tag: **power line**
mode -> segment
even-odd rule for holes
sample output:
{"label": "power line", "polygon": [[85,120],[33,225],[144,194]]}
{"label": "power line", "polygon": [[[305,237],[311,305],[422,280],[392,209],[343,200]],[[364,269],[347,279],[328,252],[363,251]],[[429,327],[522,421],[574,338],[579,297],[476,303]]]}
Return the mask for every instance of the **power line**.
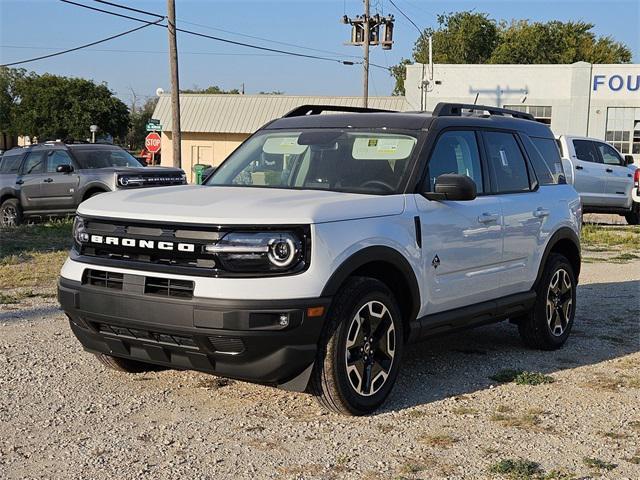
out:
{"label": "power line", "polygon": [[[336,62],[345,65],[354,65],[354,62],[345,60],[301,53],[261,46],[237,41],[215,36],[176,27],[176,31],[229,44],[265,51],[304,58],[327,61]],[[107,14],[126,18],[140,22],[150,23],[144,20],[126,15],[75,2],[70,0],[60,0],[61,2],[70,4]],[[119,5],[115,3],[109,2],[109,5],[115,6],[130,11],[130,7]],[[159,15],[151,12],[145,12],[145,14],[152,15],[159,17]],[[161,26],[166,28],[166,24]]]}
{"label": "power line", "polygon": [[[224,56],[259,56],[282,57],[286,57],[286,55],[280,54],[248,53],[211,52],[203,51],[181,51],[180,55],[201,55]],[[148,54],[167,54],[169,51],[152,50],[114,49],[87,48],[86,51],[97,52],[125,53]],[[30,46],[6,45],[0,45],[0,48],[11,49],[23,49],[46,50],[57,50],[63,47]]]}
{"label": "power line", "polygon": [[103,0],[94,0],[95,2],[119,8],[130,11],[160,18],[166,18],[165,16],[142,10],[127,6],[114,3],[109,1]]}
{"label": "power line", "polygon": [[33,58],[0,65],[0,67],[7,67],[15,65],[22,64],[53,57],[79,50],[102,43],[127,35],[135,32],[150,26],[155,25],[163,20],[159,19],[155,22],[151,22],[118,34],[113,35],[105,38],[76,47],[53,53]]}
{"label": "power line", "polygon": [[401,15],[407,19],[418,31],[421,36],[423,34],[423,30],[418,27],[411,18],[407,15],[395,4],[393,0],[389,0],[389,1]]}

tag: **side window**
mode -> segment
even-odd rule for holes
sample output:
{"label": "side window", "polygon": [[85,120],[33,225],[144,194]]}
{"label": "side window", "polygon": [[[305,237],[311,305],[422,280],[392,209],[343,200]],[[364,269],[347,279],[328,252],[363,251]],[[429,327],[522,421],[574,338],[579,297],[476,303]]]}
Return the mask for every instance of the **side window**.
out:
{"label": "side window", "polygon": [[624,165],[624,163],[618,152],[611,146],[603,143],[598,143],[597,146],[602,158],[604,163],[610,165],[615,165],[620,166]]}
{"label": "side window", "polygon": [[9,155],[9,156],[5,154],[4,156],[0,157],[0,174],[14,174],[18,172],[23,155]]}
{"label": "side window", "polygon": [[437,142],[428,164],[429,178],[429,185],[430,191],[434,191],[435,181],[439,175],[450,173],[455,173],[465,175],[471,178],[476,184],[477,193],[482,193],[484,190],[479,151],[476,139],[476,134],[472,131],[447,131],[438,138]]}
{"label": "side window", "polygon": [[43,173],[45,169],[46,155],[47,151],[38,151],[36,152],[30,152],[28,155],[23,167],[22,172],[24,174],[30,174]]}
{"label": "side window", "polygon": [[594,142],[587,140],[573,140],[573,143],[576,154],[576,157],[580,160],[595,163],[600,163],[598,153],[595,147]]}
{"label": "side window", "polygon": [[493,182],[497,193],[502,193],[528,191],[530,190],[530,185],[526,162],[521,150],[513,134],[500,132],[483,132],[486,146],[489,166],[491,170]]}
{"label": "side window", "polygon": [[[537,177],[542,185],[565,183],[565,176],[559,151],[555,140],[548,138],[532,137],[528,138],[525,134],[521,136],[529,155],[529,157]],[[532,151],[529,147],[529,141],[534,148]]]}
{"label": "side window", "polygon": [[68,153],[62,150],[54,150],[49,152],[48,157],[47,167],[46,171],[49,173],[56,173],[56,170],[59,165],[72,165],[73,163]]}

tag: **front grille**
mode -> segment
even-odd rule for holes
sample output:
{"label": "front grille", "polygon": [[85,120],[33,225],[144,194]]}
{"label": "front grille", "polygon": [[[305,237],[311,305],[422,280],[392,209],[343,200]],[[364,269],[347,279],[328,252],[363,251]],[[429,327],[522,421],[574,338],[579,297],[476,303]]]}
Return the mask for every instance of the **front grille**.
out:
{"label": "front grille", "polygon": [[144,341],[197,349],[197,345],[191,337],[179,335],[155,332],[141,329],[137,329],[102,323],[94,323],[94,327],[101,333],[115,336],[123,338],[135,339]]}
{"label": "front grille", "polygon": [[144,293],[147,294],[168,297],[173,297],[190,299],[193,298],[194,282],[192,281],[180,280],[164,278],[149,277],[145,277],[145,286]]}
{"label": "front grille", "polygon": [[119,290],[122,290],[124,281],[123,274],[119,273],[98,270],[86,269],[84,273],[82,283],[85,284],[99,287],[108,288]]}
{"label": "front grille", "polygon": [[129,188],[146,187],[166,185],[180,185],[185,184],[185,181],[181,174],[167,174],[151,173],[149,174],[122,174],[118,176],[118,186],[121,188]]}
{"label": "front grille", "polygon": [[[218,266],[216,256],[205,251],[205,245],[215,243],[226,233],[215,227],[172,227],[161,225],[134,224],[116,221],[85,219],[85,230],[91,238],[96,237],[103,239],[103,243],[90,242],[79,247],[81,255],[117,261],[137,262],[165,267],[184,267],[206,271],[215,272]],[[169,249],[158,249],[159,244],[172,247]],[[141,246],[140,241],[144,241],[148,248]],[[117,239],[117,243],[107,243],[108,238],[110,242]]]}

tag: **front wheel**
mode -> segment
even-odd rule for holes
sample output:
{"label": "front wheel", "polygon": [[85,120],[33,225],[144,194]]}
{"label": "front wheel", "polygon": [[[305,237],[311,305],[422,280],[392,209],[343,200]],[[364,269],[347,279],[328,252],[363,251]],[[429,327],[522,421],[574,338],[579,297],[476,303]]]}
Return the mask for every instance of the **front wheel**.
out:
{"label": "front wheel", "polygon": [[563,255],[552,253],[548,259],[541,280],[536,289],[536,301],[532,312],[523,318],[518,323],[519,332],[524,343],[529,347],[545,350],[554,350],[560,348],[566,341],[569,335],[574,321],[576,300],[576,278],[572,267],[568,260]]}
{"label": "front wheel", "polygon": [[315,367],[310,384],[310,389],[324,408],[347,415],[362,415],[372,412],[382,404],[391,391],[398,374],[403,346],[403,326],[401,314],[393,295],[386,285],[375,279],[355,276],[347,281],[334,300],[321,341]]}

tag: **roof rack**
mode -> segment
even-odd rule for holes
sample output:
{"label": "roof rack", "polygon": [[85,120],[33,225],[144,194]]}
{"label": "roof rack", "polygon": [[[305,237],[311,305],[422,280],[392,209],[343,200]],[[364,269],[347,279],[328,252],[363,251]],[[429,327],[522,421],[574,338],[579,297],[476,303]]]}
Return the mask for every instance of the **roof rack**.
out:
{"label": "roof rack", "polygon": [[297,107],[285,114],[282,118],[286,118],[310,115],[317,115],[327,111],[353,113],[378,113],[382,112],[391,113],[395,113],[395,111],[389,110],[370,108],[345,106],[331,105],[302,105]]}
{"label": "roof rack", "polygon": [[440,102],[435,107],[432,114],[433,117],[450,116],[463,116],[463,110],[476,111],[482,111],[487,112],[491,115],[496,115],[503,116],[508,115],[515,118],[530,120],[535,120],[534,116],[528,113],[496,107],[481,105],[470,104],[452,103]]}

